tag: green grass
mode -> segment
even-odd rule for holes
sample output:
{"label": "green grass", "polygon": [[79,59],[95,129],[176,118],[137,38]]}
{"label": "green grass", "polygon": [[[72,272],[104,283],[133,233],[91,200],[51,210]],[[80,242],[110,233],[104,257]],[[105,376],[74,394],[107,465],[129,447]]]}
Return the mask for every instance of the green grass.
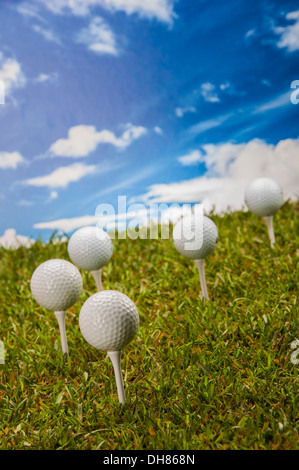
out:
{"label": "green grass", "polygon": [[84,341],[78,326],[78,316],[83,302],[97,290],[90,273],[82,271],[84,287],[80,300],[67,313],[66,324],[70,355],[67,362],[63,362],[57,321],[53,313],[39,307],[30,294],[30,279],[35,267],[50,258],[68,258],[67,243],[42,245],[40,241],[30,249],[0,250],[0,337],[5,345],[5,364],[0,365],[0,449],[15,449],[192,450],[201,449],[298,449],[298,366],[291,361],[291,342],[299,338],[298,325],[298,204],[286,203],[273,218],[277,241],[275,251],[270,248],[265,224],[253,214],[238,212],[221,217],[211,214],[219,230],[219,246],[206,260],[205,266],[210,302],[201,300],[198,273],[193,262],[178,255],[171,240],[114,240],[114,256],[103,271],[103,287],[124,292],[136,303],[140,316],[140,329],[135,339],[123,350],[122,367],[127,400],[123,407],[119,404],[112,367],[104,352],[96,351]]}

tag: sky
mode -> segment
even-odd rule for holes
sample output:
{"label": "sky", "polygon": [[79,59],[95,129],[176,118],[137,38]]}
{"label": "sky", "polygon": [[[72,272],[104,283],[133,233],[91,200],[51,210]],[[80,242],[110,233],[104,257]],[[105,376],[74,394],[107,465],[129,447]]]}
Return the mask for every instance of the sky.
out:
{"label": "sky", "polygon": [[[201,0],[46,0],[17,1],[0,0],[0,237],[7,231],[24,237],[48,239],[54,231],[68,234],[81,226],[96,223],[100,205],[110,205],[123,220],[122,212],[146,211],[152,204],[177,205],[202,203],[207,213],[213,208],[217,212],[241,209],[244,205],[244,190],[251,180],[260,176],[272,177],[282,186],[285,199],[298,197],[299,191],[299,9],[297,1]],[[119,197],[127,203],[119,207]]]}

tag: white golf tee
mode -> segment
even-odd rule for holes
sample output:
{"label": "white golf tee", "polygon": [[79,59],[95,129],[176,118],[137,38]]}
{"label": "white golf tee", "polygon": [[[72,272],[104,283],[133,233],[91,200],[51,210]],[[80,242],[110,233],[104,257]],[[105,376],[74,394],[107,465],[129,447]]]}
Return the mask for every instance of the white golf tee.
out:
{"label": "white golf tee", "polygon": [[199,260],[194,260],[196,266],[198,270],[200,279],[202,293],[202,297],[207,300],[209,300],[208,290],[207,287],[205,275],[204,264],[205,259],[197,259]]}
{"label": "white golf tee", "polygon": [[272,248],[274,248],[275,241],[275,237],[273,223],[273,217],[272,215],[270,216],[264,216],[263,218],[265,222],[267,227],[270,240],[271,249]]}
{"label": "white golf tee", "polygon": [[93,271],[91,271],[91,273],[95,281],[98,291],[101,291],[105,289],[103,289],[102,280],[102,271],[100,268],[99,270]]}
{"label": "white golf tee", "polygon": [[119,351],[108,351],[107,353],[112,363],[114,370],[116,382],[119,401],[122,404],[126,403],[125,402],[125,394],[121,370],[121,363],[120,365],[122,352],[121,350]]}
{"label": "white golf tee", "polygon": [[61,344],[63,355],[64,356],[68,356],[68,347],[66,334],[65,321],[66,311],[55,311],[54,313],[57,319],[59,326],[61,340]]}

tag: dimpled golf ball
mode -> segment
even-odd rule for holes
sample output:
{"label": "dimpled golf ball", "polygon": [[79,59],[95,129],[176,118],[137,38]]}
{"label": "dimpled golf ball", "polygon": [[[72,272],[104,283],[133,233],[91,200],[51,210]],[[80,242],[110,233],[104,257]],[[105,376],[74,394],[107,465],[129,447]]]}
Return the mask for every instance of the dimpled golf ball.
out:
{"label": "dimpled golf ball", "polygon": [[[185,217],[178,222],[176,224],[173,230],[173,243],[178,252],[184,256],[195,260],[199,259],[203,259],[211,252],[215,249],[218,241],[218,231],[214,222],[208,216],[203,216],[203,219],[196,219],[193,215]],[[189,242],[193,243],[192,249]],[[194,242],[191,241],[193,236]],[[197,237],[198,242],[195,241]]]}
{"label": "dimpled golf ball", "polygon": [[251,182],[247,187],[245,191],[245,197],[244,195],[245,202],[249,210],[256,215],[264,217],[273,215],[283,204],[283,193],[281,188],[277,182],[269,178],[258,178]]}
{"label": "dimpled golf ball", "polygon": [[82,227],[74,233],[71,237],[68,244],[68,251],[71,261],[79,268],[90,271],[95,271],[100,269],[107,264],[111,257],[113,252],[113,245],[111,239],[107,233],[99,227],[94,226]]}
{"label": "dimpled golf ball", "polygon": [[77,268],[71,263],[65,260],[59,259],[51,259],[39,265],[32,275],[31,282],[31,291],[33,296],[37,303],[48,310],[57,311],[64,311],[75,303],[79,298],[81,294],[83,286],[81,275]]}
{"label": "dimpled golf ball", "polygon": [[132,300],[123,293],[112,290],[106,290],[97,293],[88,298],[81,308],[79,319],[79,327],[84,338],[89,344],[97,349],[104,351],[119,351],[132,341],[138,331],[139,323],[139,315],[136,307]]}

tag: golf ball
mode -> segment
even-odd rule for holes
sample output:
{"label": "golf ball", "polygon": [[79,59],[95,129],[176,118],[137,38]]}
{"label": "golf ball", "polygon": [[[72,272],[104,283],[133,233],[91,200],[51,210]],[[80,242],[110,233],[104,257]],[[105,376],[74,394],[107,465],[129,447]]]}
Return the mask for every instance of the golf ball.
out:
{"label": "golf ball", "polygon": [[179,253],[188,258],[195,259],[204,259],[216,247],[218,240],[218,231],[216,225],[207,215],[197,219],[191,215],[182,218],[174,227],[173,232],[173,242],[175,247]]}
{"label": "golf ball", "polygon": [[79,298],[81,294],[83,286],[81,275],[77,268],[71,263],[65,260],[59,259],[51,259],[39,265],[32,275],[31,282],[31,291],[33,296],[37,303],[48,310],[57,311],[64,311],[75,303]]}
{"label": "golf ball", "polygon": [[255,214],[259,216],[271,216],[282,206],[283,202],[283,193],[281,188],[277,182],[269,178],[263,178],[265,177],[256,179],[249,184],[246,189],[244,198],[247,206],[250,211]]}
{"label": "golf ball", "polygon": [[90,271],[95,271],[100,269],[107,264],[111,257],[113,252],[113,245],[111,239],[107,233],[99,227],[94,226],[82,227],[74,233],[71,237],[68,244],[68,251],[71,261],[77,266],[82,269]]}
{"label": "golf ball", "polygon": [[97,349],[104,351],[119,351],[132,341],[138,330],[139,324],[139,316],[138,311],[133,301],[124,294],[113,290],[106,290],[97,293],[88,298],[81,308],[79,319],[79,327],[84,338],[89,344]]}

